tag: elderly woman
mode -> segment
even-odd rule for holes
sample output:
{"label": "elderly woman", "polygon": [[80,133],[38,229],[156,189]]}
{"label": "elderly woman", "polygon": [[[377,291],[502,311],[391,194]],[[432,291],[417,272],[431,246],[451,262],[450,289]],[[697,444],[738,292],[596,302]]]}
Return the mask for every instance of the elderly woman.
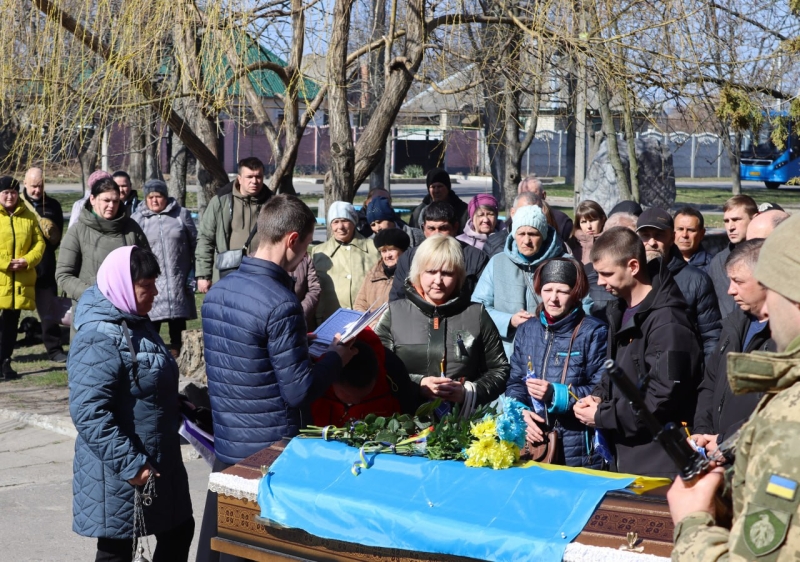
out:
{"label": "elderly woman", "polygon": [[10,380],[20,377],[11,366],[11,358],[16,340],[21,310],[35,310],[35,286],[37,277],[35,268],[42,259],[45,251],[45,241],[38,225],[38,218],[34,212],[28,208],[20,198],[20,183],[10,176],[1,176],[0,181],[0,330],[0,379]]}
{"label": "elderly woman", "polygon": [[371,242],[356,232],[357,216],[352,204],[338,200],[332,204],[327,214],[327,220],[332,235],[326,242],[308,249],[320,281],[321,289],[320,299],[316,313],[317,326],[340,308],[353,308],[359,291],[365,280],[367,273],[380,258],[378,251]]}
{"label": "elderly woman", "polygon": [[488,194],[478,194],[470,200],[468,205],[469,219],[464,227],[463,233],[456,237],[457,239],[477,248],[483,250],[489,235],[502,229],[504,225],[503,221],[498,221],[498,204],[496,198]]}
{"label": "elderly woman", "polygon": [[357,296],[354,309],[361,311],[367,311],[378,307],[389,300],[389,294],[393,283],[399,257],[410,247],[410,240],[407,234],[401,230],[396,228],[377,231],[373,239],[374,245],[380,254],[381,258],[369,272]]}
{"label": "elderly woman", "polygon": [[595,240],[603,231],[607,218],[601,206],[593,200],[586,200],[578,204],[580,205],[576,208],[572,234],[570,238],[567,242],[574,258],[584,264],[591,263],[590,254]]}
{"label": "elderly woman", "polygon": [[[178,392],[179,368],[147,316],[157,295],[156,280],[160,273],[157,258],[148,250],[128,246],[111,251],[97,272],[97,283],[84,291],[77,308],[74,322],[77,332],[70,348],[67,367],[70,393],[70,413],[78,434],[75,447],[73,491],[73,530],[83,536],[97,538],[97,560],[130,560],[135,539],[145,534],[155,534],[157,545],[152,560],[187,561],[194,525],[187,475],[182,459],[178,431],[181,421]],[[145,494],[153,501],[139,503]]]}
{"label": "elderly woman", "polygon": [[452,237],[432,236],[420,245],[413,259],[409,277],[405,283],[406,299],[392,301],[375,330],[385,346],[398,355],[406,366],[412,380],[418,386],[422,399],[440,398],[450,405],[460,404],[462,414],[467,415],[477,406],[487,404],[502,394],[505,389],[509,368],[498,332],[482,305],[469,303],[469,296],[460,291],[466,275],[460,244]]}
{"label": "elderly woman", "polygon": [[378,196],[371,199],[367,207],[366,216],[372,232],[376,234],[382,230],[391,229],[401,229],[410,238],[410,247],[416,247],[424,241],[425,237],[421,229],[412,227],[403,222],[396,214],[388,198]]}
{"label": "elderly woman", "polygon": [[507,357],[511,356],[515,334],[520,325],[533,318],[537,307],[541,301],[533,286],[533,275],[537,267],[546,260],[564,255],[563,243],[552,226],[548,225],[545,215],[538,206],[532,205],[517,209],[513,218],[512,230],[508,235],[503,252],[492,257],[480,278],[472,297],[473,302],[482,303],[494,322],[501,336]]}
{"label": "elderly woman", "polygon": [[81,211],[80,216],[76,224],[68,229],[61,244],[56,271],[56,279],[60,287],[73,302],[73,310],[84,291],[95,283],[98,269],[110,252],[120,247],[135,245],[149,249],[149,244],[139,225],[126,215],[120,204],[120,189],[108,173],[101,171],[96,171],[89,177],[90,195]]}
{"label": "elderly woman", "polygon": [[582,266],[573,259],[557,258],[545,262],[537,268],[534,277],[534,288],[541,301],[537,309],[537,318],[522,324],[517,332],[510,363],[511,371],[506,394],[532,407],[531,411],[524,412],[527,426],[526,436],[529,444],[535,446],[544,441],[544,431],[557,430],[559,437],[555,463],[600,469],[602,459],[589,448],[593,440],[588,428],[575,418],[572,411],[576,396],[580,398],[588,395],[601,378],[601,366],[606,358],[608,330],[603,322],[585,314],[581,307],[581,301],[588,293],[588,283]]}
{"label": "elderly woman", "polygon": [[144,205],[140,205],[131,217],[142,229],[158,261],[162,273],[157,280],[158,293],[149,316],[158,331],[163,321],[167,322],[169,329],[170,351],[176,358],[180,352],[182,332],[186,330],[186,321],[197,317],[195,300],[189,277],[193,267],[193,258],[197,240],[197,229],[188,209],[184,208],[173,198],[169,197],[166,183],[161,180],[154,179],[146,182],[143,188]]}

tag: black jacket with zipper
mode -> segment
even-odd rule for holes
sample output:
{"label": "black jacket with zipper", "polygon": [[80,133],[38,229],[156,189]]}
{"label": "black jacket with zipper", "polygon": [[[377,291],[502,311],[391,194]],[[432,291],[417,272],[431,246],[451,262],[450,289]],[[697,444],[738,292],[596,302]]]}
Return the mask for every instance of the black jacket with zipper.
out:
{"label": "black jacket with zipper", "polygon": [[771,338],[771,333],[768,325],[751,339],[747,347],[743,349],[743,345],[750,323],[750,317],[738,307],[723,321],[723,331],[714,353],[707,363],[704,378],[699,388],[697,410],[694,421],[693,433],[718,435],[717,444],[721,443],[736,432],[751,415],[763,395],[759,393],[751,393],[734,396],[727,378],[727,357],[730,352],[776,351],[776,344]]}
{"label": "black jacket with zipper", "polygon": [[[703,369],[703,352],[695,325],[687,313],[687,304],[667,267],[661,267],[662,259],[657,259],[648,264],[652,288],[630,320],[622,325],[625,301],[611,301],[606,312],[609,323],[609,357],[615,360],[624,373],[639,387],[646,406],[663,425],[671,421],[679,424],[683,421],[689,423],[694,419],[697,391]],[[593,394],[601,398],[595,417],[596,427],[601,430],[616,450],[616,469],[621,472],[658,477],[674,477],[679,471],[658,442],[653,442],[653,435],[636,415],[627,399],[604,373]]]}

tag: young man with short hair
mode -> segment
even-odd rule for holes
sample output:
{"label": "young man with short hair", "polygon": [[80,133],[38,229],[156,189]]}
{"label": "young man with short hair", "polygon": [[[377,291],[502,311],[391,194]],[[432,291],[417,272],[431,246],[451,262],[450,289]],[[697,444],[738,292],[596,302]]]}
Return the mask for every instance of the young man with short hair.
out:
{"label": "young man with short hair", "polygon": [[111,175],[113,179],[120,189],[120,204],[125,210],[126,216],[131,217],[137,210],[141,202],[138,197],[138,191],[133,189],[132,182],[129,174],[123,170],[118,170]]}
{"label": "young man with short hair", "polygon": [[[637,234],[624,227],[618,227],[605,231],[595,242],[591,254],[599,285],[620,299],[609,303],[607,310],[609,325],[609,355],[639,388],[648,407],[660,421],[689,422],[694,418],[697,386],[702,376],[703,355],[697,332],[686,311],[687,305],[673,277],[659,259],[647,264],[645,249]],[[650,476],[674,477],[678,470],[635,413],[627,400],[605,373],[593,395],[580,400],[574,407],[575,418],[591,427],[597,427],[616,449],[616,471]]]}
{"label": "young man with short hair", "polygon": [[[439,235],[455,237],[458,233],[458,223],[453,207],[446,201],[436,201],[427,206],[422,217],[422,229],[426,238],[435,235]],[[482,272],[489,260],[489,256],[484,252],[462,241],[458,241],[463,251],[467,276],[462,291],[468,291],[470,297]],[[390,294],[389,301],[405,299],[404,283],[409,273],[412,261],[418,247],[414,247],[403,253],[398,262]]]}
{"label": "young man with short hair", "polygon": [[[220,471],[284,438],[296,435],[301,425],[301,409],[323,394],[356,352],[348,345],[340,345],[337,338],[315,364],[309,356],[307,330],[303,309],[293,290],[294,282],[290,274],[304,258],[312,238],[316,220],[309,208],[297,197],[280,194],[267,202],[258,219],[260,245],[254,256],[243,258],[240,268],[215,284],[205,298],[202,309],[204,348],[209,394],[213,416],[216,460],[213,471]],[[216,494],[208,493],[197,560],[219,559],[210,552],[210,538],[216,534]]]}
{"label": "young man with short hair", "polygon": [[455,223],[457,231],[454,236],[461,234],[469,218],[468,204],[461,200],[453,190],[450,176],[448,172],[440,168],[434,168],[427,173],[426,184],[428,193],[423,199],[422,203],[413,210],[410,221],[411,227],[422,228],[426,208],[433,202],[446,202],[452,206],[457,222]]}
{"label": "young man with short hair", "polygon": [[715,255],[708,267],[707,272],[711,278],[716,293],[721,315],[723,319],[736,309],[736,305],[732,297],[727,293],[730,281],[725,270],[725,262],[735,246],[745,240],[748,226],[753,217],[758,214],[758,208],[754,200],[746,195],[736,195],[727,200],[723,207],[723,219],[729,242],[727,247]]}

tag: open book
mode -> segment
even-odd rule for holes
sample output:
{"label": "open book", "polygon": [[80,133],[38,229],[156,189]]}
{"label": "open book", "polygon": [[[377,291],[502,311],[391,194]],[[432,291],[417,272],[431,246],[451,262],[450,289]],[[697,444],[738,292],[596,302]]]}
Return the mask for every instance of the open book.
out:
{"label": "open book", "polygon": [[347,308],[340,308],[321,324],[314,333],[317,338],[309,345],[309,353],[316,358],[325,353],[332,342],[337,333],[341,334],[341,343],[347,343],[355,338],[361,331],[372,323],[375,319],[379,318],[388,307],[388,303],[384,303],[374,309],[366,312],[355,311]]}

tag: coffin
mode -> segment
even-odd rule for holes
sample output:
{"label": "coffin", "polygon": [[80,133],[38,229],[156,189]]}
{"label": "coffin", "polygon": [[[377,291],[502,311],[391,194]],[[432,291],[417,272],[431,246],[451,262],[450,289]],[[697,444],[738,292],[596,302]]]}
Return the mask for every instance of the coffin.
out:
{"label": "coffin", "polygon": [[[255,499],[263,467],[267,469],[282,452],[283,444],[276,444],[249,457],[220,473],[210,475],[209,489],[218,493],[218,535],[211,540],[213,550],[257,561],[298,560],[329,561],[458,561],[475,560],[469,558],[363,546],[356,543],[323,539],[301,530],[279,527],[260,517],[260,509]],[[668,560],[672,550],[673,526],[665,497],[666,488],[661,488],[641,496],[618,492],[607,493],[578,537],[567,547],[564,560],[585,560],[654,561],[658,557]]]}

